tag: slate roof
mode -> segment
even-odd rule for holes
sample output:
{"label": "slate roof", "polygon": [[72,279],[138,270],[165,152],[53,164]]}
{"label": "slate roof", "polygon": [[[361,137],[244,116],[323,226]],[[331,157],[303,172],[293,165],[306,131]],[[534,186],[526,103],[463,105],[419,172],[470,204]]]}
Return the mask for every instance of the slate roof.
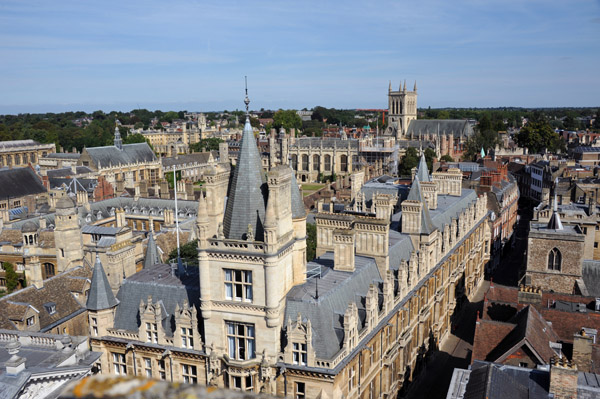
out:
{"label": "slate roof", "polygon": [[433,224],[426,201],[422,195],[419,177],[415,175],[415,178],[411,187],[407,200],[418,201],[423,203],[421,214],[421,225],[420,234],[431,234],[435,230],[435,226]]}
{"label": "slate roof", "polygon": [[246,118],[239,155],[230,185],[224,218],[224,234],[226,238],[241,240],[245,239],[249,224],[253,229],[255,240],[262,241],[264,233],[263,227],[264,223],[266,202],[268,191],[262,167],[261,158],[257,148],[249,118]]}
{"label": "slate roof", "polygon": [[100,260],[99,256],[97,254],[90,288],[86,305],[87,309],[92,310],[100,310],[112,308],[118,304],[118,302],[115,298]]}
{"label": "slate roof", "polygon": [[[71,167],[57,169],[53,169],[47,170],[46,174],[50,178],[57,178],[71,176],[74,174],[78,174],[93,173],[93,170],[86,166],[76,166],[76,172],[74,173]],[[79,158],[79,154],[75,154],[78,156]]]}
{"label": "slate roof", "polygon": [[430,182],[431,180],[429,173],[428,168],[425,157],[424,152],[422,152],[421,155],[416,175],[420,181],[425,182]]}
{"label": "slate roof", "polygon": [[89,155],[94,163],[98,167],[107,167],[110,165],[126,165],[130,164],[151,162],[157,160],[156,156],[148,144],[145,141],[144,143],[124,144],[121,151],[116,146],[93,147],[84,149]]}
{"label": "slate roof", "polygon": [[418,120],[412,120],[409,125],[405,136],[413,137],[428,134],[437,134],[438,132],[442,135],[452,135],[455,137],[468,137],[473,134],[473,130],[468,121],[464,120],[422,120],[416,119]]}
{"label": "slate roof", "polygon": [[47,158],[66,159],[70,159],[75,160],[79,159],[80,155],[79,153],[49,153],[49,154],[42,158]]}
{"label": "slate roof", "polygon": [[582,273],[582,277],[588,292],[588,295],[596,297],[600,297],[600,261],[590,260],[584,260],[583,263]]}
{"label": "slate roof", "polygon": [[187,274],[181,279],[171,274],[171,266],[164,264],[159,264],[141,270],[124,281],[116,297],[120,302],[116,309],[114,323],[114,328],[134,332],[139,330],[140,321],[139,308],[140,302],[147,303],[149,295],[153,297],[153,302],[162,301],[166,316],[162,324],[168,336],[172,336],[174,329],[174,314],[177,303],[182,306],[185,301],[199,309],[199,297],[200,299],[198,269],[193,267],[186,268]]}
{"label": "slate roof", "polygon": [[319,268],[322,276],[309,279],[303,284],[293,287],[286,296],[285,322],[289,319],[296,320],[297,314],[301,314],[303,320],[310,319],[313,331],[313,347],[319,358],[330,359],[341,349],[344,337],[343,330],[343,316],[349,304],[354,301],[359,309],[359,331],[364,327],[364,299],[369,289],[370,284],[382,280],[375,262],[371,257],[355,256],[355,269],[354,273],[333,270],[333,252],[327,252],[322,256],[307,264],[307,270]]}
{"label": "slate roof", "polygon": [[[1,310],[0,315],[0,328],[16,329],[11,320],[23,320],[25,313],[30,306],[39,312],[40,331],[49,331],[57,321],[74,316],[86,310],[84,306],[78,302],[71,292],[77,292],[83,295],[85,293],[77,291],[86,285],[85,280],[92,278],[92,269],[86,265],[77,267],[45,280],[42,288],[38,289],[34,286],[30,286],[1,298],[0,303]],[[51,302],[56,303],[56,312],[50,315],[43,305]],[[77,279],[77,284],[72,284],[71,279]]]}
{"label": "slate roof", "polygon": [[464,396],[457,396],[466,399],[547,399],[550,381],[548,371],[530,369],[476,361],[471,367],[469,378]]}
{"label": "slate roof", "polygon": [[166,167],[170,167],[174,165],[193,164],[195,163],[200,164],[208,164],[209,161],[212,154],[209,152],[202,152],[196,153],[183,155],[179,155],[175,157],[171,157],[161,158],[162,165]]}
{"label": "slate roof", "polygon": [[144,261],[144,268],[148,268],[152,266],[161,262],[160,256],[157,245],[152,232],[149,233],[149,234]]}
{"label": "slate roof", "polygon": [[22,168],[0,169],[0,199],[4,200],[8,198],[17,198],[26,196],[39,194],[47,192],[41,180],[30,167],[23,167]]}

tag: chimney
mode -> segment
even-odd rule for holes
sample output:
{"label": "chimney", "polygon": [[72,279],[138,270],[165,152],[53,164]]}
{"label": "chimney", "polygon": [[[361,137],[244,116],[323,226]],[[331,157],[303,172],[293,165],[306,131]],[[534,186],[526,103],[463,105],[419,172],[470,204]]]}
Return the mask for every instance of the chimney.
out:
{"label": "chimney", "polygon": [[134,187],[134,201],[138,201],[140,197],[140,189],[139,185]]}
{"label": "chimney", "polygon": [[139,196],[143,198],[145,198],[149,197],[148,190],[148,183],[145,181],[140,181],[139,184]]}
{"label": "chimney", "polygon": [[42,216],[39,220],[39,224],[40,230],[46,229],[47,227],[47,223],[45,218],[43,217]]}
{"label": "chimney", "polygon": [[572,359],[575,364],[580,371],[587,372],[591,371],[590,367],[592,362],[592,345],[594,340],[592,336],[587,334],[583,327],[580,332],[574,335],[573,346],[573,352]]}
{"label": "chimney", "polygon": [[116,227],[124,227],[127,225],[126,220],[125,213],[124,209],[120,208],[119,208],[115,210],[115,221]]}
{"label": "chimney", "polygon": [[550,385],[549,390],[551,394],[554,394],[554,399],[573,399],[577,398],[578,371],[576,366],[570,363],[565,358],[555,359],[557,358],[551,359],[550,376]]}
{"label": "chimney", "polygon": [[26,270],[26,276],[29,284],[33,285],[38,289],[43,288],[44,284],[42,273],[40,260],[38,256],[31,256],[27,259]]}
{"label": "chimney", "polygon": [[354,232],[351,230],[335,230],[333,234],[334,258],[334,270],[354,272],[355,268],[355,254],[354,250],[355,240]]}

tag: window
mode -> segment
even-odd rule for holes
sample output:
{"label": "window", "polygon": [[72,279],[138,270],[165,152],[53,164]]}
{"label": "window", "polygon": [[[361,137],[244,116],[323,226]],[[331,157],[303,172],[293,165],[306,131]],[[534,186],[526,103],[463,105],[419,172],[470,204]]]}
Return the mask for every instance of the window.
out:
{"label": "window", "polygon": [[32,316],[28,318],[27,318],[26,322],[27,326],[33,326],[35,323],[35,318],[36,317]]}
{"label": "window", "polygon": [[598,248],[598,242],[594,242],[594,248]]}
{"label": "window", "polygon": [[91,321],[93,333],[94,336],[98,336],[98,335],[97,319],[94,317],[93,317],[92,316]]}
{"label": "window", "polygon": [[548,270],[555,270],[560,271],[561,269],[561,255],[560,251],[556,248],[554,248],[549,252],[548,257]]}
{"label": "window", "polygon": [[158,361],[159,377],[161,380],[165,380],[166,378],[166,373],[165,360],[163,359],[159,360]]}
{"label": "window", "polygon": [[243,270],[225,269],[225,289],[226,299],[240,301],[244,301],[251,302],[253,298],[252,285],[252,272],[250,271]]}
{"label": "window", "polygon": [[151,378],[152,378],[152,360],[149,358],[144,358],[145,374],[146,377]]}
{"label": "window", "polygon": [[44,263],[44,267],[45,273],[46,279],[55,275],[55,266],[51,263]]}
{"label": "window", "polygon": [[181,332],[182,346],[184,348],[188,348],[193,349],[193,332],[191,328],[181,328]]}
{"label": "window", "polygon": [[54,303],[46,303],[44,306],[49,315],[56,313],[56,304]]}
{"label": "window", "polygon": [[237,360],[248,360],[255,357],[255,334],[253,325],[231,322],[226,322],[227,336],[229,351],[229,358]]}
{"label": "window", "polygon": [[158,337],[157,324],[155,323],[148,323],[147,321],[146,326],[146,335],[147,341],[145,342],[151,342],[158,343]]}
{"label": "window", "polygon": [[304,399],[306,396],[306,390],[305,383],[301,382],[296,382],[295,385],[295,398],[300,399]]}
{"label": "window", "polygon": [[349,370],[348,385],[348,390],[351,391],[356,385],[356,377],[355,366],[351,366]]}
{"label": "window", "polygon": [[182,374],[184,383],[188,383],[197,384],[197,370],[196,366],[183,364],[181,366],[182,370]]}
{"label": "window", "polygon": [[528,366],[529,365],[525,362],[519,362],[519,367],[527,368]]}
{"label": "window", "polygon": [[121,353],[112,353],[114,372],[117,375],[126,375],[127,373],[125,355]]}
{"label": "window", "polygon": [[292,349],[293,357],[293,364],[307,365],[307,345],[304,343],[293,343],[293,351]]}
{"label": "window", "polygon": [[244,377],[240,376],[233,375],[231,378],[230,388],[240,391],[250,391],[250,392],[254,390],[253,381],[253,375],[248,375]]}

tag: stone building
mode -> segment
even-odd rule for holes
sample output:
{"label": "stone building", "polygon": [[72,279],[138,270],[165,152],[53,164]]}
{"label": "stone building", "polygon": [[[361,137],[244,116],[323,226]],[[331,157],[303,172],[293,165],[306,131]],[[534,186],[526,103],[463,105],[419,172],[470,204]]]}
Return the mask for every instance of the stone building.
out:
{"label": "stone building", "polygon": [[318,247],[316,260],[306,263],[306,216],[293,172],[287,164],[278,165],[262,173],[261,158],[247,117],[236,167],[231,178],[224,214],[210,213],[215,197],[199,196],[196,224],[199,268],[174,267],[159,264],[146,267],[126,280],[115,298],[98,261],[89,296],[95,305],[88,307],[93,349],[102,352],[102,373],[144,375],[175,381],[194,382],[243,390],[299,397],[356,397],[395,396],[403,384],[407,384],[426,353],[449,335],[453,312],[464,297],[471,297],[482,280],[489,251],[488,215],[484,198],[461,186],[452,173],[429,174],[420,170],[411,186],[399,191],[399,196],[378,194],[369,212],[320,213],[316,216]]}
{"label": "stone building", "polygon": [[49,399],[56,398],[69,383],[77,381],[93,373],[95,364],[101,354],[89,350],[89,339],[85,336],[73,336],[54,334],[42,334],[33,332],[13,331],[1,329],[0,334],[0,363],[3,369],[0,373],[0,384],[2,397],[7,399],[18,398],[26,398]]}
{"label": "stone building", "polygon": [[9,210],[9,214],[13,216],[21,215],[35,212],[38,206],[47,201],[47,189],[43,185],[41,177],[37,175],[31,167],[24,168],[4,169],[0,170],[0,211]]}
{"label": "stone building", "polygon": [[0,167],[25,167],[29,165],[35,166],[39,164],[41,158],[51,153],[55,153],[56,149],[55,144],[42,144],[30,139],[22,140],[6,141],[0,142]]}
{"label": "stone building", "polygon": [[84,148],[77,163],[78,166],[87,166],[102,176],[117,189],[117,181],[123,181],[126,188],[134,188],[140,181],[144,181],[151,185],[157,184],[162,177],[162,172],[161,163],[147,143],[123,144],[118,127],[115,128],[114,146],[109,146]]}

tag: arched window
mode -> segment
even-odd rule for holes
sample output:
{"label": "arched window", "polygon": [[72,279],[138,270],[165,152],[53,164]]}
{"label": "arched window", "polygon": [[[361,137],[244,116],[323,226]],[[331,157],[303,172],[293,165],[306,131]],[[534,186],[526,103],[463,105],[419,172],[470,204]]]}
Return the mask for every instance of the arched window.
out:
{"label": "arched window", "polygon": [[297,165],[298,161],[296,153],[295,155],[294,153],[291,157],[292,168],[293,170],[297,170]]}
{"label": "arched window", "polygon": [[348,159],[347,155],[341,155],[340,159],[341,163],[341,172],[347,172],[348,170]]}
{"label": "arched window", "polygon": [[326,154],[324,160],[324,170],[327,171],[331,171],[331,156],[328,154]]}
{"label": "arched window", "polygon": [[554,248],[549,252],[548,257],[548,270],[555,270],[560,271],[561,267],[562,257],[560,251],[556,248]]}
{"label": "arched window", "polygon": [[51,277],[55,275],[55,266],[51,263],[44,263],[45,278],[47,278]]}
{"label": "arched window", "polygon": [[320,169],[320,156],[316,154],[314,155],[313,156],[313,161],[312,170],[317,171],[321,170]]}
{"label": "arched window", "polygon": [[302,170],[304,171],[308,171],[309,157],[307,154],[303,154],[301,160],[302,158]]}

